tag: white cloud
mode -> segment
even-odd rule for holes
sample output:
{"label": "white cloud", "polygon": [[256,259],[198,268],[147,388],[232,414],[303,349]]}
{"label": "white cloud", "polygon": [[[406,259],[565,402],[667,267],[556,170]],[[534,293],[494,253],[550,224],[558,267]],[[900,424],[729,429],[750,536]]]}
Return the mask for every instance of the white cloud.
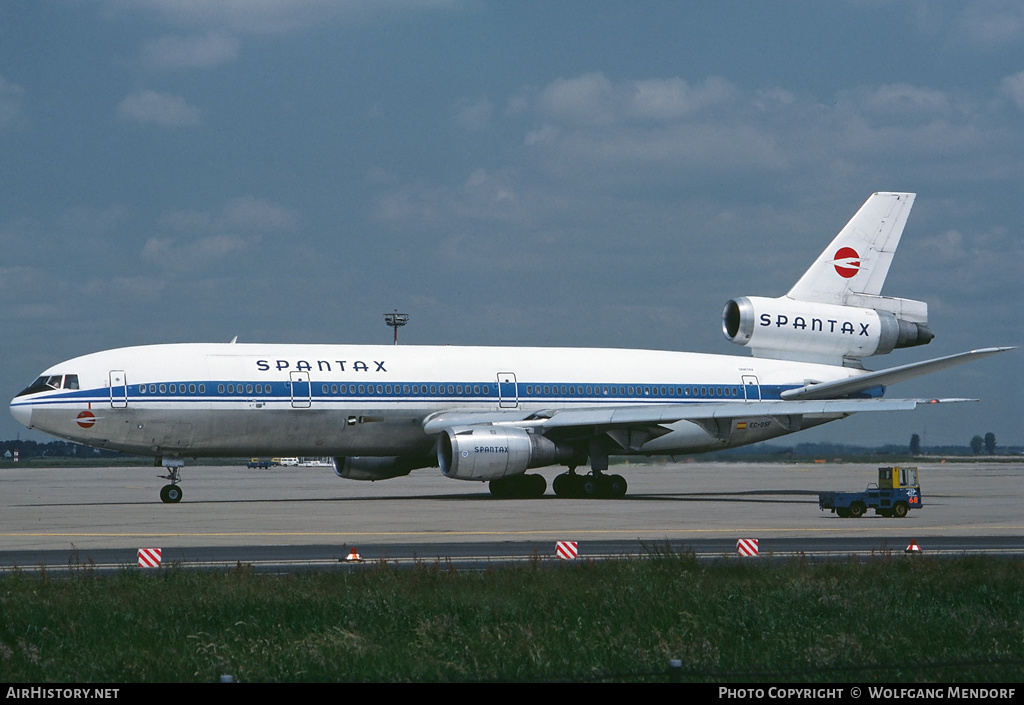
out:
{"label": "white cloud", "polygon": [[570,79],[559,79],[546,86],[541,92],[539,98],[539,108],[545,115],[565,122],[600,123],[609,123],[615,120],[617,112],[613,86],[610,81],[598,72]]}
{"label": "white cloud", "polygon": [[143,45],[141,53],[141,60],[144,65],[160,69],[194,68],[210,67],[236,60],[239,54],[239,41],[235,37],[222,33],[210,31],[204,35],[190,36],[182,36],[172,35],[148,42]]}
{"label": "white cloud", "polygon": [[143,259],[159,266],[176,270],[193,272],[234,253],[243,252],[254,245],[255,240],[231,234],[219,234],[188,241],[171,238],[150,237],[143,247],[141,254]]}
{"label": "white cloud", "polygon": [[[710,77],[695,86],[680,78],[650,79],[613,83],[600,72],[593,72],[575,78],[555,80],[539,91],[536,101],[538,111],[546,117],[565,123],[576,124],[607,125],[633,121],[672,121],[692,116],[705,109],[728,102],[738,95],[737,89],[728,81],[719,77]],[[510,101],[510,105],[521,111],[529,94],[520,94]]]}
{"label": "white cloud", "polygon": [[143,259],[169,269],[190,272],[233,255],[248,255],[257,251],[265,233],[296,228],[298,217],[287,209],[269,201],[246,195],[225,202],[220,208],[212,210],[186,210],[164,213],[158,220],[159,227],[176,231],[172,236],[153,235],[144,243],[141,253]]}
{"label": "white cloud", "polygon": [[457,122],[467,129],[475,131],[482,130],[488,126],[494,111],[494,107],[490,100],[485,97],[475,102],[465,101],[460,101],[456,106],[456,118]]}
{"label": "white cloud", "polygon": [[887,84],[857,97],[861,110],[889,118],[902,118],[930,120],[947,115],[951,112],[951,101],[945,93],[937,90],[904,84]]}
{"label": "white cloud", "polygon": [[395,16],[401,17],[413,12],[452,7],[458,0],[180,0],[107,0],[106,5],[110,9],[127,13],[141,9],[155,13],[167,21],[180,26],[225,29],[232,32],[260,35],[278,35],[334,21],[352,21],[359,22]]}
{"label": "white cloud", "polygon": [[295,227],[297,220],[296,216],[286,209],[270,202],[247,195],[228,201],[222,208],[224,225],[228,227],[235,227],[260,230],[268,230],[289,229]]}
{"label": "white cloud", "polygon": [[211,211],[192,210],[174,211],[163,214],[160,219],[160,224],[181,232],[192,233],[221,232],[238,230],[247,231],[263,231],[289,229],[294,228],[298,222],[297,216],[286,208],[266,200],[247,195],[226,201],[219,209]]}
{"label": "white cloud", "polygon": [[653,79],[638,81],[633,84],[633,93],[627,108],[630,115],[645,119],[664,120],[678,119],[692,114],[706,107],[725,102],[732,98],[737,92],[733,85],[724,79],[717,77],[711,77],[702,83],[694,86],[679,78],[665,79]]}
{"label": "white cloud", "polygon": [[1020,110],[1024,111],[1024,72],[1022,72],[1006,77],[1001,81],[1000,88],[1001,93],[1012,101]]}
{"label": "white cloud", "polygon": [[[964,46],[988,52],[1024,42],[1024,5],[1017,0],[977,0],[969,3],[920,2],[915,4],[910,15],[911,24],[920,32],[928,36],[939,38],[950,44]],[[934,51],[943,51],[940,47]]]}
{"label": "white cloud", "polygon": [[21,110],[25,92],[24,88],[19,85],[9,82],[0,75],[0,130],[14,123]]}
{"label": "white cloud", "polygon": [[178,96],[147,90],[127,96],[118,106],[117,113],[120,118],[145,124],[150,123],[170,128],[193,126],[200,123],[201,115],[199,108],[189,105],[185,99]]}
{"label": "white cloud", "polygon": [[962,15],[955,25],[957,33],[969,39],[975,44],[986,49],[997,46],[1021,42],[1024,38],[1024,6],[1017,0],[991,0],[987,2],[966,3],[963,8]]}

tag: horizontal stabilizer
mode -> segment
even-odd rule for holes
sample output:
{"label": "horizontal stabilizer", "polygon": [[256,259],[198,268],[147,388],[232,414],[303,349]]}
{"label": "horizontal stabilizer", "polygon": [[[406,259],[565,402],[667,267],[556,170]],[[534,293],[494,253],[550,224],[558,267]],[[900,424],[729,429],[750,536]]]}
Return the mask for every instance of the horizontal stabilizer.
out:
{"label": "horizontal stabilizer", "polygon": [[801,388],[785,391],[780,396],[785,400],[836,399],[878,387],[904,381],[971,361],[1013,349],[1013,347],[996,347],[971,351],[940,358],[919,362],[869,373],[848,379],[829,382],[808,384]]}

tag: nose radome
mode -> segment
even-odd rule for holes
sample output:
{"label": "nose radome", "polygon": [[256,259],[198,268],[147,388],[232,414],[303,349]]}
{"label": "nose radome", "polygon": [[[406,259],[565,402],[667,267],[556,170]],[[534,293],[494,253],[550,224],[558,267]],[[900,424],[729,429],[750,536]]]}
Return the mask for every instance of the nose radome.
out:
{"label": "nose radome", "polygon": [[16,400],[12,400],[10,408],[11,414],[18,422],[27,427],[31,427],[31,406],[23,403],[17,405]]}

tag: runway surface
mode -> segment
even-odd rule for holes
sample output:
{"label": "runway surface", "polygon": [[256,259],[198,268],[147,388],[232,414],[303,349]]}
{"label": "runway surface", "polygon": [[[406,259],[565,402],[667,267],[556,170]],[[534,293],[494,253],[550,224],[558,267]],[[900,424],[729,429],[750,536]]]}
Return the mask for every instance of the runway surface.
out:
{"label": "runway surface", "polygon": [[[919,463],[924,506],[903,520],[869,515],[860,519],[841,519],[816,507],[819,490],[860,490],[876,479],[876,466],[847,464],[681,463],[615,466],[629,483],[629,494],[620,500],[568,500],[549,495],[535,500],[494,500],[484,484],[448,480],[435,469],[419,470],[408,477],[372,483],[341,480],[328,468],[185,467],[182,502],[173,506],[159,502],[159,468],[6,468],[0,471],[0,568],[79,565],[134,566],[138,547],[161,547],[164,561],[199,566],[248,564],[267,570],[350,568],[343,560],[354,547],[367,562],[453,561],[461,565],[488,565],[525,558],[553,560],[555,541],[577,541],[581,558],[627,555],[660,550],[692,550],[702,556],[733,556],[738,538],[758,538],[761,556],[830,556],[901,553],[913,539],[927,553],[1024,552],[1024,463]],[[550,483],[557,470],[543,470]]]}

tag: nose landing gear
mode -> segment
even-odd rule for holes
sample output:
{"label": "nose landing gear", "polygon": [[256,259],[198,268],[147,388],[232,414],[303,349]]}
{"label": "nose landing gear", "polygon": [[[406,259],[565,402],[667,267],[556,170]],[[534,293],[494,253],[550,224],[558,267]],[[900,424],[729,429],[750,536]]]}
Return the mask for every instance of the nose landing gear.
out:
{"label": "nose landing gear", "polygon": [[164,479],[170,480],[170,484],[163,486],[160,491],[160,498],[163,503],[179,503],[182,497],[182,491],[178,484],[181,478],[179,469],[184,465],[184,459],[169,459],[157,458],[157,464],[167,469],[168,474],[158,476]]}

